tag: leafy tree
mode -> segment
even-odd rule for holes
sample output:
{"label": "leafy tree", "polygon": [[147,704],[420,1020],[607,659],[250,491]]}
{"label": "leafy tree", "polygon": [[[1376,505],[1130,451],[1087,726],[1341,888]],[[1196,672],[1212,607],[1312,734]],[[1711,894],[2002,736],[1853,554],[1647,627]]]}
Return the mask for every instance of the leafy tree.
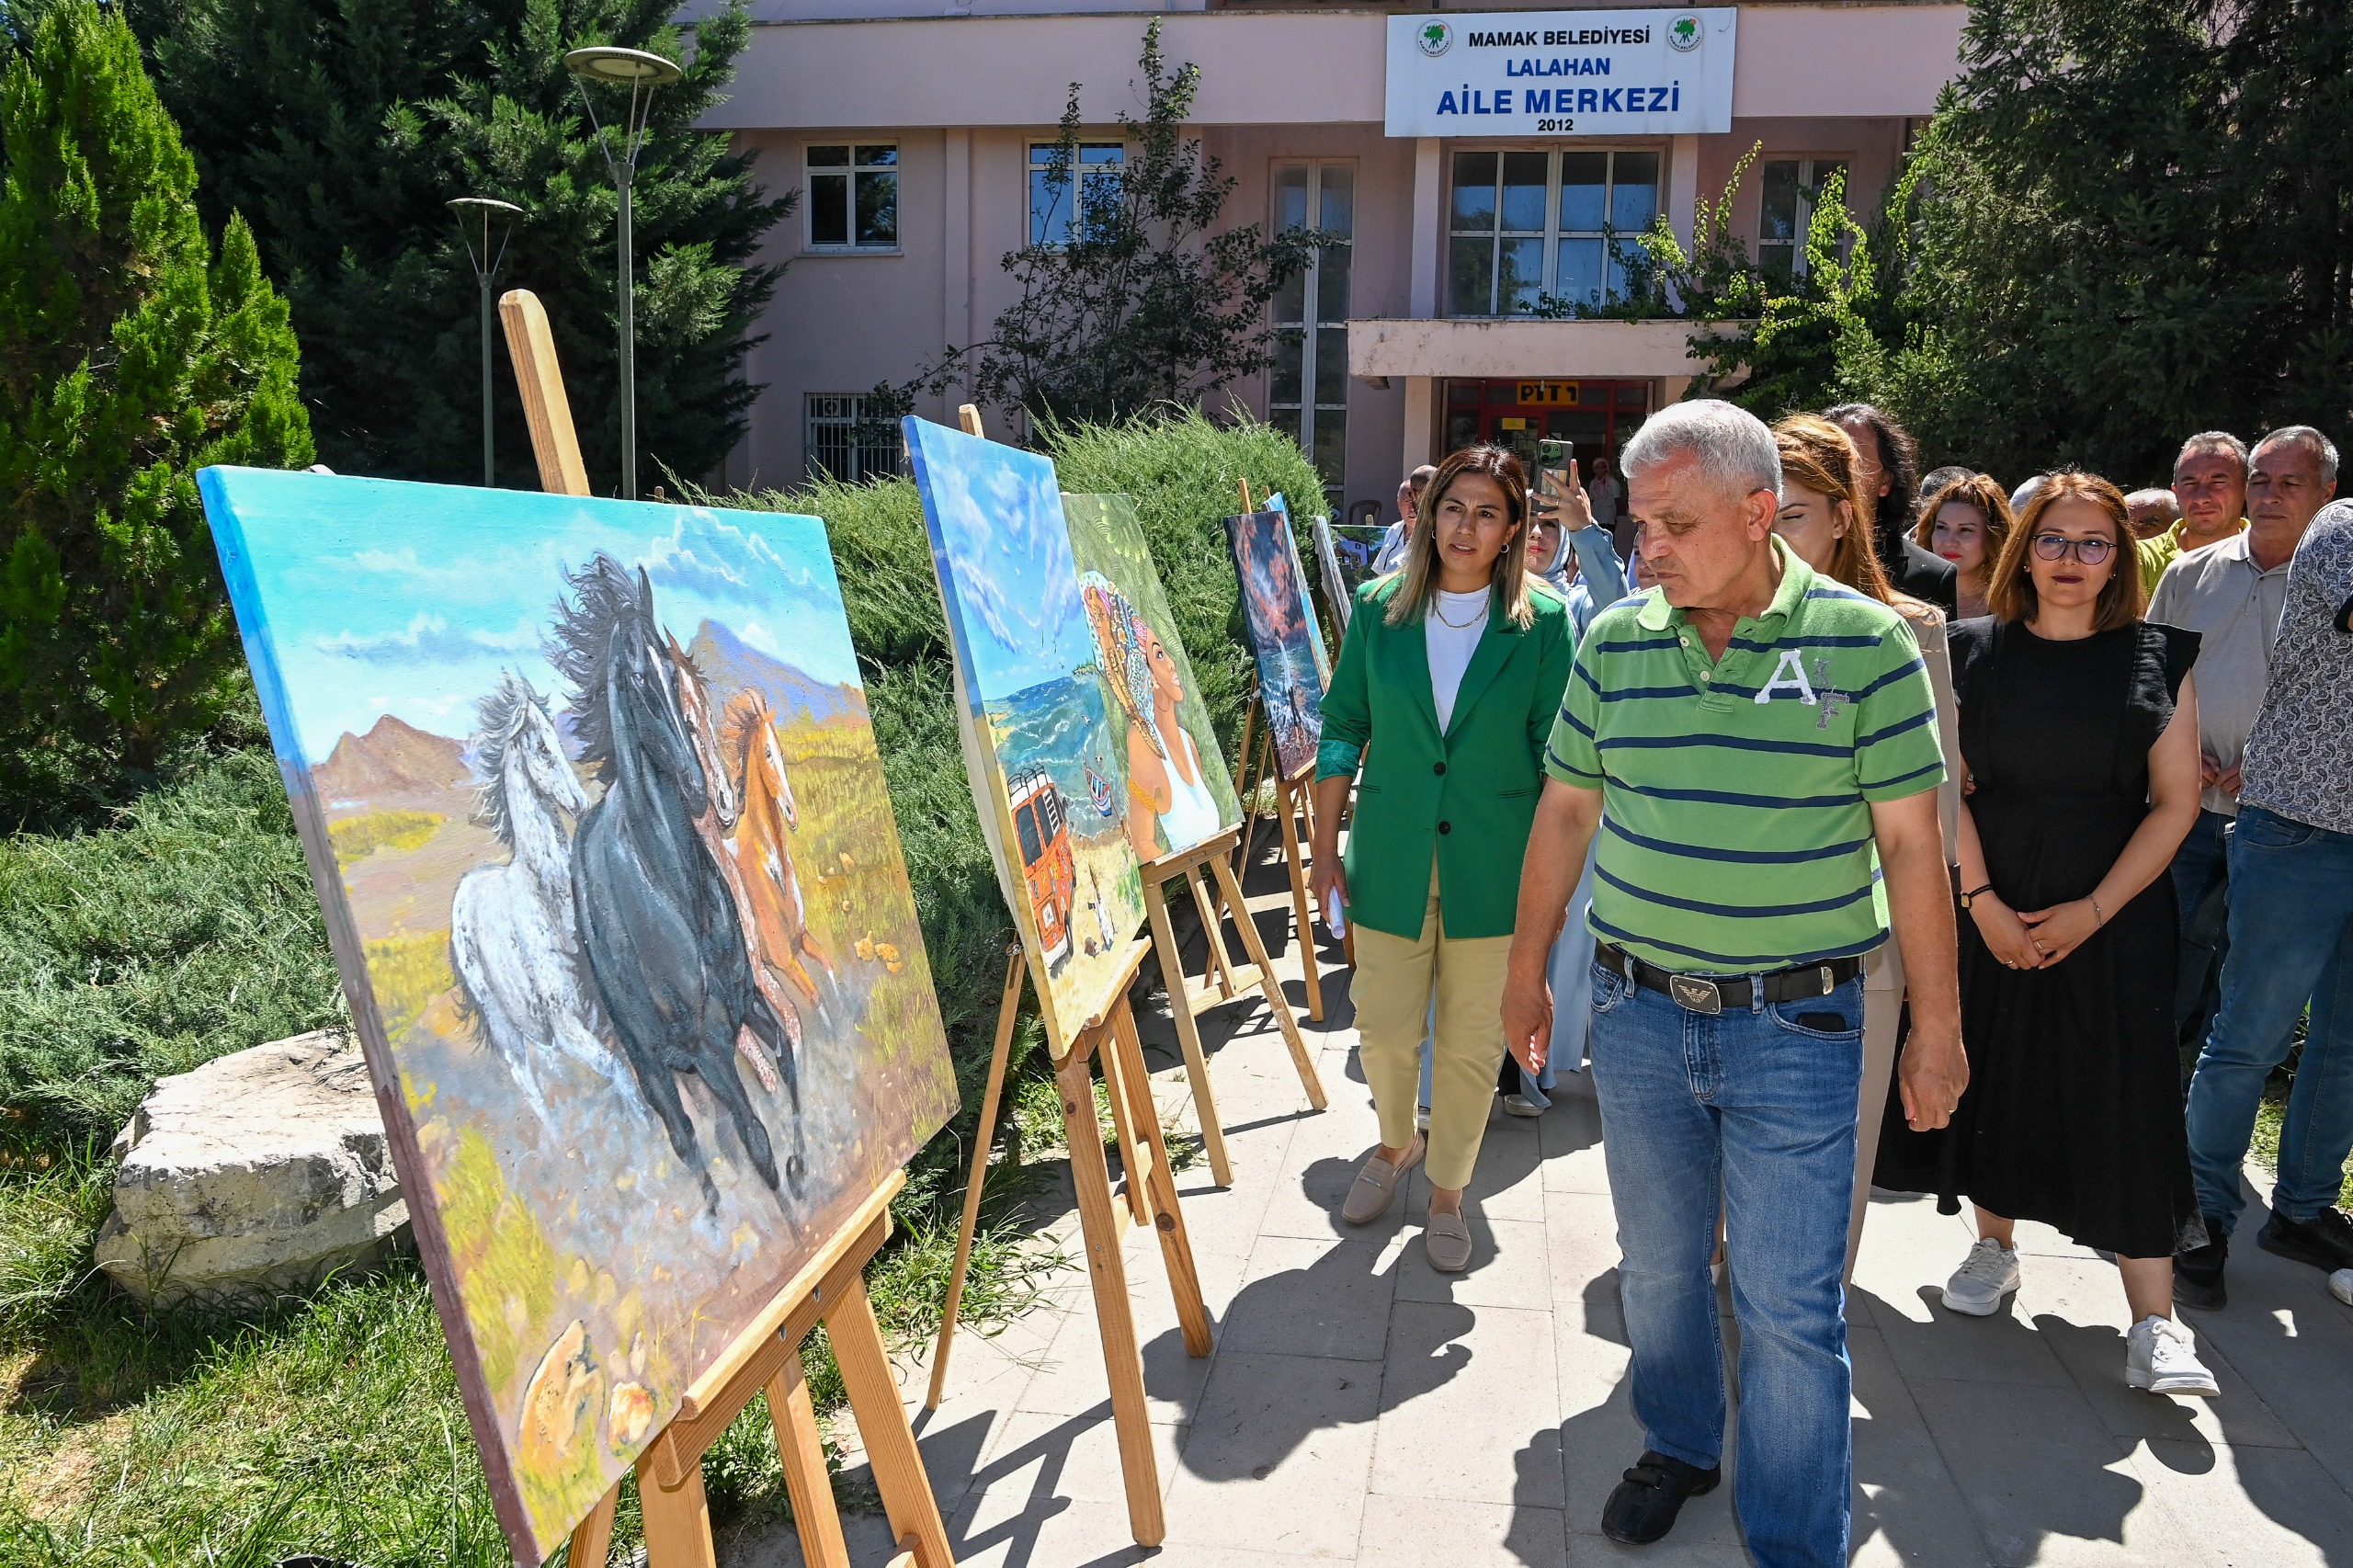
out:
{"label": "leafy tree", "polygon": [[1889,393],[1929,449],[2011,476],[2072,460],[2131,481],[2163,475],[2183,434],[2217,426],[2251,434],[2277,423],[2314,423],[2345,439],[2353,402],[2353,8],[2324,0],[1977,0],[1964,35],[1964,67],[1918,144],[1893,213],[1903,249]]}
{"label": "leafy tree", "polygon": [[911,408],[915,393],[961,384],[983,404],[1019,407],[1036,421],[1111,423],[1163,403],[1188,403],[1270,363],[1279,330],[1268,323],[1268,306],[1284,283],[1302,273],[1326,235],[1300,228],[1267,235],[1255,223],[1213,233],[1237,181],[1183,129],[1198,93],[1199,70],[1190,63],[1168,70],[1156,18],[1146,28],[1141,59],[1147,106],[1143,119],[1120,116],[1132,154],[1113,176],[1080,164],[1080,84],[1072,84],[1045,178],[1046,188],[1074,213],[1067,236],[1048,235],[1004,256],[1002,266],[1020,285],[1020,298],[996,318],[990,339],[948,350],[904,386],[878,386],[874,403],[884,410]]}
{"label": "leafy tree", "polygon": [[[533,289],[547,305],[592,483],[610,489],[619,477],[615,190],[576,82],[561,63],[566,49],[598,42],[646,49],[686,62],[686,79],[657,93],[635,190],[638,430],[646,470],[699,478],[713,470],[740,437],[756,389],[743,381],[743,362],[780,269],[755,261],[764,233],[794,205],[756,187],[749,159],[693,122],[720,100],[750,28],[742,0],[714,10],[684,34],[671,5],[631,0],[392,0],[358,6],[333,0],[131,0],[132,14],[203,173],[209,217],[233,207],[252,215],[267,266],[286,290],[307,351],[304,383],[325,461],[338,469],[406,478],[471,481],[479,476],[479,335],[475,278],[446,200],[463,194],[496,197],[522,206],[499,286]],[[536,485],[526,426],[511,378],[500,375],[497,391],[501,483]]]}
{"label": "leafy tree", "polygon": [[298,353],[285,305],[263,279],[251,231],[233,214],[214,256],[197,212],[194,166],[145,73],[130,28],[90,0],[63,0],[46,11],[0,81],[0,775],[12,794],[28,767],[57,770],[63,755],[148,769],[173,736],[210,726],[232,696],[243,664],[193,475],[206,463],[299,466],[312,459],[310,426],[296,392]]}

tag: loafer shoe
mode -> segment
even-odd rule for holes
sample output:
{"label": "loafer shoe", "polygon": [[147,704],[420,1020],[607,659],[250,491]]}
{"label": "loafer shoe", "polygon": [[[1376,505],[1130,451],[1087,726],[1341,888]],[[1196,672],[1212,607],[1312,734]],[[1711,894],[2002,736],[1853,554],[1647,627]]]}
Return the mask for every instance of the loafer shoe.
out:
{"label": "loafer shoe", "polygon": [[2177,1251],[2174,1258],[2173,1294],[2177,1305],[2200,1311],[2220,1311],[2227,1305],[2227,1292],[2224,1276],[2229,1239],[2210,1218],[2205,1224],[2211,1239],[2206,1244]]}
{"label": "loafer shoe", "polygon": [[1377,1151],[1365,1159],[1344,1203],[1340,1215],[1347,1223],[1362,1225],[1379,1219],[1389,1210],[1404,1175],[1422,1161],[1427,1142],[1417,1133],[1404,1158],[1395,1165],[1381,1158]]}
{"label": "loafer shoe", "polygon": [[1686,1499],[1713,1491],[1721,1481],[1721,1467],[1701,1469],[1647,1449],[1627,1471],[1606,1503],[1601,1522],[1602,1533],[1611,1540],[1629,1545],[1649,1544],[1665,1537],[1671,1529]]}
{"label": "loafer shoe", "polygon": [[2325,1208],[2307,1221],[2290,1221],[2274,1210],[2256,1237],[2258,1246],[2276,1255],[2329,1272],[2353,1266],[2353,1222],[2340,1209]]}
{"label": "loafer shoe", "polygon": [[1429,1216],[1425,1233],[1426,1252],[1433,1268],[1440,1272],[1458,1273],[1468,1269],[1472,1255],[1472,1240],[1463,1218],[1460,1213],[1434,1213]]}

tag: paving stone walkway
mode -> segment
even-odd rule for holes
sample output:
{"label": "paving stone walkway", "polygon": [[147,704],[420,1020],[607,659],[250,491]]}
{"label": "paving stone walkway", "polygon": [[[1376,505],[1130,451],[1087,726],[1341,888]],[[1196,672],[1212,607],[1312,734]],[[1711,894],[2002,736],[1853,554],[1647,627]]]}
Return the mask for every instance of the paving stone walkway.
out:
{"label": "paving stone walkway", "polygon": [[[1726,1487],[1689,1505],[1666,1542],[1631,1551],[1597,1533],[1602,1501],[1643,1445],[1629,1407],[1614,1232],[1596,1107],[1584,1079],[1566,1080],[1551,1113],[1534,1121],[1495,1116],[1472,1190],[1477,1259],[1466,1276],[1430,1270],[1420,1243],[1426,1181],[1380,1226],[1344,1228],[1335,1212],[1377,1128],[1355,1053],[1345,970],[1325,970],[1326,1021],[1307,1026],[1332,1104],[1312,1114],[1263,1009],[1233,1008],[1212,1041],[1214,1079],[1233,1165],[1233,1186],[1217,1190],[1201,1164],[1181,1176],[1184,1210],[1217,1338],[1208,1359],[1185,1355],[1154,1239],[1131,1230],[1126,1249],[1165,1498],[1168,1539],[1156,1553],[1131,1543],[1093,1315],[1083,1271],[1059,1274],[1047,1303],[991,1337],[960,1336],[943,1407],[921,1412],[926,1369],[911,1359],[903,1381],[960,1562],[976,1568],[1101,1568],[1147,1562],[1185,1568],[1344,1562],[1474,1568],[1631,1562],[1671,1568],[1747,1563]],[[2031,1564],[2353,1565],[2353,1314],[2328,1297],[2323,1275],[2247,1247],[2232,1264],[2228,1311],[2189,1316],[2222,1398],[2175,1401],[2128,1391],[2122,1381],[2127,1313],[2113,1267],[2043,1227],[2020,1225],[2025,1284],[2004,1314],[1975,1321],[1942,1310],[1935,1290],[1968,1250],[1970,1230],[1927,1200],[1874,1196],[1850,1303],[1855,1434],[1854,1562],[1966,1567]],[[799,1563],[788,1534],[739,1547],[735,1561],[766,1568]],[[850,1519],[853,1551],[862,1565],[890,1555],[880,1519]],[[1191,1125],[1180,1072],[1154,1074],[1175,1125]],[[1045,1226],[1077,1258],[1075,1214],[1048,1202]],[[1144,1021],[1157,1067],[1176,1060],[1165,1019]],[[1270,940],[1286,927],[1252,884]]]}

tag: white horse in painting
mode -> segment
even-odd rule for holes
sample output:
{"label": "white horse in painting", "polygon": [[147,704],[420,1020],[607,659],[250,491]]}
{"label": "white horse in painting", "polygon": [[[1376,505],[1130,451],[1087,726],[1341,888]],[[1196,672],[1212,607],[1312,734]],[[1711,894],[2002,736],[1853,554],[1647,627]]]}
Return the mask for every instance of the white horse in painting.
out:
{"label": "white horse in painting", "polygon": [[560,812],[577,818],[591,803],[568,761],[545,703],[527,682],[508,672],[480,706],[481,728],[474,738],[482,782],[477,816],[513,851],[508,863],[480,866],[463,875],[454,894],[450,941],[455,971],[483,1037],[506,1063],[535,1112],[547,1117],[537,1057],[551,1049],[578,1062],[604,1083],[625,1082],[625,1067],[602,1036],[575,923],[569,835]]}

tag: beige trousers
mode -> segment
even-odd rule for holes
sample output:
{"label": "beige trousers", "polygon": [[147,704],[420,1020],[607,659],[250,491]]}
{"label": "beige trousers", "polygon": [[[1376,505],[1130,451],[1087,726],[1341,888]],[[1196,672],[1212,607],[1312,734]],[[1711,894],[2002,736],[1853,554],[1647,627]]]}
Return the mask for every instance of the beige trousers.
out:
{"label": "beige trousers", "polygon": [[1435,861],[1420,934],[1409,938],[1358,926],[1352,991],[1362,1065],[1373,1096],[1384,1146],[1405,1147],[1415,1138],[1422,1045],[1435,992],[1431,1118],[1426,1155],[1428,1179],[1438,1188],[1467,1187],[1482,1143],[1506,1050],[1499,1006],[1508,965],[1511,936],[1459,940],[1443,935]]}

